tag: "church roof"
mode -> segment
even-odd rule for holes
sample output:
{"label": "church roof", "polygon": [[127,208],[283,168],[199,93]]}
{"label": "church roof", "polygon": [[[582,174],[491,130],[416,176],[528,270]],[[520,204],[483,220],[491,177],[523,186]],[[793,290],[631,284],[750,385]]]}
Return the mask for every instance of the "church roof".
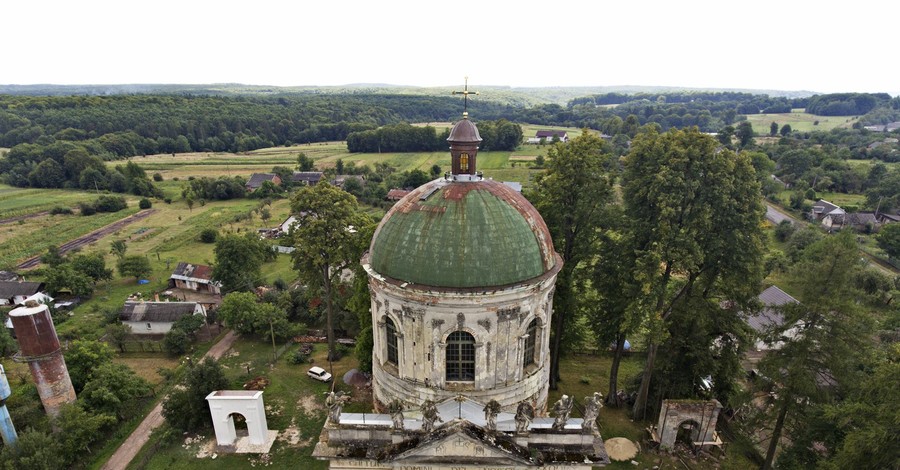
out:
{"label": "church roof", "polygon": [[463,143],[475,143],[483,141],[475,124],[467,118],[464,118],[456,123],[452,128],[447,141]]}
{"label": "church roof", "polygon": [[419,187],[402,199],[385,215],[374,236],[370,249],[370,265],[375,272],[400,281],[428,286],[458,288],[496,287],[515,284],[537,277],[557,268],[558,259],[547,227],[537,210],[519,193],[500,182],[491,180],[455,182],[438,179]]}

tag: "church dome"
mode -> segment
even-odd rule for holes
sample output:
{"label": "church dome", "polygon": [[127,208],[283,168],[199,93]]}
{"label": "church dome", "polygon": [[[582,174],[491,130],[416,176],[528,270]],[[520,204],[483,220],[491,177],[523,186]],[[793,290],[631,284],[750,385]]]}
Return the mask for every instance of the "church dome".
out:
{"label": "church dome", "polygon": [[[462,182],[439,179],[421,186],[400,200],[384,217],[375,233],[370,248],[370,268],[379,274],[399,281],[428,286],[451,288],[473,288],[505,286],[520,283],[556,270],[558,261],[547,226],[535,208],[518,192],[500,182],[488,180]],[[475,128],[474,136],[480,139]]]}
{"label": "church dome", "polygon": [[458,122],[452,127],[447,141],[451,142],[466,143],[477,143],[483,140],[481,137],[475,124],[466,117]]}

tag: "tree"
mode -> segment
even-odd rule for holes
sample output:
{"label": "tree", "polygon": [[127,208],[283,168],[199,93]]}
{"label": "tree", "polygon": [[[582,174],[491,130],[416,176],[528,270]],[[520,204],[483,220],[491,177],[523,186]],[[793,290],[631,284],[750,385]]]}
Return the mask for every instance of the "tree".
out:
{"label": "tree", "polygon": [[313,160],[306,156],[305,153],[302,152],[298,154],[297,161],[297,167],[299,171],[303,172],[314,171],[314,164]]}
{"label": "tree", "polygon": [[218,234],[218,230],[211,228],[207,228],[202,230],[199,236],[200,241],[204,243],[213,243],[216,241]]}
{"label": "tree", "polygon": [[72,268],[76,271],[89,277],[95,282],[103,281],[112,279],[113,273],[111,269],[107,269],[104,256],[100,253],[94,253],[88,254],[79,254],[71,259]]}
{"label": "tree", "polygon": [[41,262],[48,265],[52,267],[56,267],[66,262],[64,255],[60,252],[59,247],[54,245],[52,245],[47,248],[47,252],[40,257]]}
{"label": "tree", "polygon": [[[677,309],[695,305],[709,306],[717,300],[744,308],[753,299],[762,276],[763,236],[760,223],[764,213],[758,180],[748,155],[718,149],[718,142],[695,129],[671,130],[661,135],[654,129],[647,129],[633,140],[631,150],[625,159],[623,194],[631,232],[635,238],[636,267],[634,277],[641,293],[629,306],[646,319],[649,332],[647,359],[634,408],[636,420],[645,417],[657,348],[666,339],[667,321]],[[711,315],[718,311],[710,308],[705,311]]]}
{"label": "tree", "polygon": [[105,328],[106,337],[110,343],[119,348],[120,352],[126,352],[125,345],[132,332],[131,326],[120,323],[113,323],[107,325]]}
{"label": "tree", "polygon": [[780,135],[784,137],[788,136],[792,132],[792,128],[790,124],[786,124],[781,127],[780,131]]}
{"label": "tree", "polygon": [[30,185],[37,188],[58,188],[62,187],[65,181],[65,176],[63,168],[53,158],[47,158],[38,164],[28,177]]}
{"label": "tree", "polygon": [[0,328],[0,358],[4,357],[17,351],[18,351],[18,343],[11,335],[8,328]]}
{"label": "tree", "polygon": [[252,289],[257,281],[261,276],[261,267],[272,251],[268,245],[253,234],[249,233],[243,236],[235,234],[227,234],[217,237],[214,248],[215,262],[213,269],[213,279],[221,281],[225,292],[248,291]]}
{"label": "tree", "polygon": [[89,297],[93,294],[94,286],[94,280],[89,276],[80,272],[75,270],[72,265],[67,263],[59,266],[47,272],[44,281],[47,289],[53,296],[64,290],[70,291],[74,295],[80,297]]}
{"label": "tree", "polygon": [[741,148],[745,148],[752,145],[753,143],[754,132],[753,131],[752,124],[748,121],[741,121],[738,125],[735,131],[735,136],[739,139]]}
{"label": "tree", "polygon": [[831,401],[841,388],[857,380],[858,365],[869,341],[866,332],[871,330],[867,317],[859,312],[851,286],[851,278],[858,265],[858,248],[851,232],[846,230],[838,235],[825,238],[806,249],[803,258],[795,267],[793,273],[798,282],[799,304],[789,304],[783,307],[784,323],[765,332],[765,340],[770,343],[782,342],[782,346],[769,352],[759,364],[761,372],[774,380],[777,393],[773,408],[776,418],[763,468],[770,469],[789,415],[802,414],[812,405]]}
{"label": "tree", "polygon": [[173,328],[164,335],[162,349],[173,356],[179,356],[187,352],[188,346],[190,342],[190,338],[186,332],[180,329]]}
{"label": "tree", "polygon": [[891,223],[884,226],[876,237],[878,244],[891,258],[900,259],[900,223]]}
{"label": "tree", "polygon": [[127,251],[127,246],[125,240],[114,240],[111,245],[110,253],[114,254],[117,258],[121,260],[125,255]]}
{"label": "tree", "polygon": [[327,183],[320,183],[314,186],[304,187],[295,194],[291,203],[292,212],[297,215],[298,223],[293,230],[296,250],[293,254],[294,266],[303,282],[311,288],[321,291],[326,302],[326,328],[329,344],[329,358],[337,359],[336,343],[334,335],[334,294],[333,287],[339,280],[341,272],[352,263],[357,263],[367,241],[362,239],[361,234],[368,233],[366,228],[371,222],[367,216],[360,212],[356,199],[351,195]]}
{"label": "tree", "polygon": [[144,379],[136,375],[133,370],[126,365],[109,362],[101,365],[94,371],[91,378],[78,396],[91,411],[106,413],[124,419],[134,414],[138,410],[133,406],[135,401],[148,396],[151,391],[150,384]]}
{"label": "tree", "polygon": [[172,427],[183,431],[192,431],[209,425],[211,418],[206,396],[213,391],[229,388],[229,383],[220,364],[212,358],[207,358],[198,364],[188,369],[185,378],[184,388],[177,388],[171,392],[168,398],[163,404],[163,416]]}
{"label": "tree", "polygon": [[638,295],[636,291],[637,285],[631,277],[635,267],[635,261],[633,245],[634,239],[628,231],[627,220],[621,206],[613,206],[607,212],[607,227],[596,242],[595,255],[587,262],[589,279],[578,288],[581,292],[579,296],[580,308],[586,311],[586,318],[597,340],[597,346],[602,350],[612,344],[614,348],[613,359],[610,369],[608,391],[605,400],[608,405],[618,406],[618,376],[619,368],[625,349],[625,342],[628,334],[639,326],[640,317],[628,308],[633,298]]}
{"label": "tree", "polygon": [[442,175],[442,170],[440,166],[441,165],[433,164],[430,170],[430,174],[432,178],[433,179],[437,178]]}
{"label": "tree", "polygon": [[145,256],[139,255],[129,255],[120,259],[117,265],[119,273],[123,277],[133,277],[137,279],[140,279],[145,277],[152,272],[152,267],[149,260]]}
{"label": "tree", "polygon": [[604,207],[612,198],[613,178],[607,169],[611,156],[606,152],[606,144],[600,137],[584,129],[580,136],[567,142],[552,146],[548,151],[547,170],[536,180],[536,187],[530,197],[547,224],[564,264],[557,277],[553,316],[550,379],[550,389],[556,389],[559,378],[559,361],[567,323],[573,319],[576,311],[574,288],[576,267],[590,255],[603,222]]}
{"label": "tree", "polygon": [[149,199],[145,198],[142,198],[139,202],[139,208],[142,209],[148,209],[152,207],[152,203]]}
{"label": "tree", "polygon": [[66,468],[67,464],[60,441],[49,434],[30,427],[18,435],[18,439],[15,446],[4,445],[0,454],[0,463],[4,464],[4,469],[53,470]]}
{"label": "tree", "polygon": [[101,366],[112,361],[114,354],[113,350],[104,343],[98,341],[88,340],[76,340],[71,341],[69,349],[65,351],[64,356],[69,375],[76,393],[80,393],[84,387],[91,378],[93,373]]}
{"label": "tree", "polygon": [[773,121],[770,126],[770,136],[772,136],[774,137],[778,132],[779,127],[777,123]]}
{"label": "tree", "polygon": [[60,432],[54,436],[60,438],[64,455],[73,460],[78,456],[90,450],[90,445],[103,437],[103,431],[118,423],[115,415],[100,413],[96,414],[84,409],[77,404],[64,404],[61,408],[55,423],[59,428]]}
{"label": "tree", "polygon": [[342,159],[338,159],[336,162],[335,166],[335,170],[337,175],[343,175],[344,169],[344,163]]}

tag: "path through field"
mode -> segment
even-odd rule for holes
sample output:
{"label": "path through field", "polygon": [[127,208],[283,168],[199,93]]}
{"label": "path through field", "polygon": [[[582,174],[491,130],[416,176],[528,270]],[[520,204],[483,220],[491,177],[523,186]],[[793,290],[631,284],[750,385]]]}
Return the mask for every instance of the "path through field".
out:
{"label": "path through field", "polygon": [[[64,254],[74,249],[84,247],[84,246],[97,241],[105,236],[133,223],[141,220],[155,213],[157,209],[147,209],[139,212],[93,232],[60,245],[59,250],[60,254]],[[37,266],[40,262],[40,256],[36,256],[23,262],[16,267],[19,269],[28,269]]]}
{"label": "path through field", "polygon": [[[100,470],[124,470],[147,442],[152,431],[163,424],[164,419],[162,415],[162,399],[122,444]],[[238,336],[233,331],[230,331],[203,356],[219,359],[231,346]]]}

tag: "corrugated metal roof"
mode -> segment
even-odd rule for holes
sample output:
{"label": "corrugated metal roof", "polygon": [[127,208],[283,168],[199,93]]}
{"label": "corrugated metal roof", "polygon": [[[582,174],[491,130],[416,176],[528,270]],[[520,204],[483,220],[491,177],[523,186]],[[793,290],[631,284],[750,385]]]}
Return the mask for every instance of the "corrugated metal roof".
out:
{"label": "corrugated metal roof", "polygon": [[747,322],[755,331],[760,332],[772,326],[781,326],[784,322],[784,317],[778,307],[788,304],[800,302],[776,286],[773,285],[763,291],[757,298],[763,306],[760,312],[747,316]]}
{"label": "corrugated metal roof", "polygon": [[193,314],[198,305],[194,302],[125,302],[123,309],[120,315],[120,319],[124,321],[147,322],[173,322],[184,316]]}
{"label": "corrugated metal roof", "polygon": [[[539,213],[520,193],[497,181],[459,182],[448,183],[440,178],[417,188],[397,203],[383,219],[375,234],[370,248],[371,266],[379,274],[402,281],[429,286],[462,288],[499,286],[513,284],[537,277],[553,269],[556,261],[549,231]],[[423,201],[420,197],[429,192],[434,193]]]}

